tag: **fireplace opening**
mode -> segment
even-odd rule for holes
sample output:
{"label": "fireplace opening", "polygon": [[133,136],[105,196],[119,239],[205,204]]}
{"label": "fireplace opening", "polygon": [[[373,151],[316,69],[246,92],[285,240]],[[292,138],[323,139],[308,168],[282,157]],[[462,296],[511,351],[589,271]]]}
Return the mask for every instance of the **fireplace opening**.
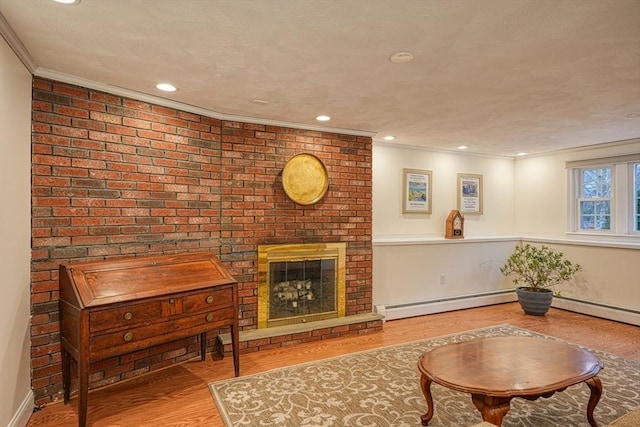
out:
{"label": "fireplace opening", "polygon": [[264,328],[341,317],[345,316],[345,243],[328,243],[324,244],[270,245],[258,246],[258,328]]}

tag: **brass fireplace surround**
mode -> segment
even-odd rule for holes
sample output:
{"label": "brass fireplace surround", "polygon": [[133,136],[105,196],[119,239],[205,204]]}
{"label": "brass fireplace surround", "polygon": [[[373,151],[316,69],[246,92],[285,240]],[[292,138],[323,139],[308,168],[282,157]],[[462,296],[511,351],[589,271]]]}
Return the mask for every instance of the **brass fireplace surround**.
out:
{"label": "brass fireplace surround", "polygon": [[[258,328],[263,328],[335,318],[344,317],[346,310],[345,280],[346,248],[346,243],[312,243],[308,244],[293,244],[259,245],[258,250]],[[270,265],[274,263],[283,263],[316,260],[335,260],[335,310],[306,314],[300,314],[277,319],[271,319],[269,314],[271,297],[270,293],[274,291],[274,284],[270,283]]]}

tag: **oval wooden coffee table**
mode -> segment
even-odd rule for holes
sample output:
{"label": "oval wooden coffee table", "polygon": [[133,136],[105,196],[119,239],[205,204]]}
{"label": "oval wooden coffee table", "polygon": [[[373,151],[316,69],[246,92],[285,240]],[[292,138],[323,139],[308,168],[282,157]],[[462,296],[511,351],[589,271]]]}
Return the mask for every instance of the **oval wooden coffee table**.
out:
{"label": "oval wooden coffee table", "polygon": [[474,404],[482,414],[483,420],[500,426],[505,415],[509,411],[511,399],[518,397],[531,400],[550,396],[580,382],[585,382],[591,391],[587,407],[587,420],[592,427],[598,426],[593,417],[593,412],[602,394],[602,384],[597,375],[603,367],[602,362],[594,355],[576,346],[560,341],[531,337],[506,336],[500,337],[481,338],[459,343],[446,345],[424,353],[419,359],[418,366],[421,373],[421,385],[429,410],[421,417],[422,425],[427,426],[434,414],[434,406],[430,388],[433,382],[454,390],[470,393]]}

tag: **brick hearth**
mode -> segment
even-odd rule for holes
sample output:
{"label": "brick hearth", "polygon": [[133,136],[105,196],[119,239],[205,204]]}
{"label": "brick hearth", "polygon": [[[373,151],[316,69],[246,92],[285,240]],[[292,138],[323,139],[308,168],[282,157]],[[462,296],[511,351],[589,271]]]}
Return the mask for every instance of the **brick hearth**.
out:
{"label": "brick hearth", "polygon": [[[241,352],[252,352],[302,343],[343,336],[362,334],[381,331],[384,317],[376,312],[345,317],[276,327],[240,331],[240,344]],[[220,342],[223,346],[225,354],[231,354],[231,338],[229,333],[224,333],[219,335]]]}

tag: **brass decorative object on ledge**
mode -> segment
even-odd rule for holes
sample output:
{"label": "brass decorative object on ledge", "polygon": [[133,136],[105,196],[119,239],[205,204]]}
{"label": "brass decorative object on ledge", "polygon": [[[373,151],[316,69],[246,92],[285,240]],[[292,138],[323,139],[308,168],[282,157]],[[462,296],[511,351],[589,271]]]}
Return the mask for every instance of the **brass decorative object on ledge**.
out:
{"label": "brass decorative object on ledge", "polygon": [[295,202],[302,205],[310,205],[319,202],[327,191],[329,182],[327,170],[321,160],[315,156],[310,154],[303,153],[295,156],[290,159],[285,166],[282,173],[282,182],[284,190],[288,197]]}

